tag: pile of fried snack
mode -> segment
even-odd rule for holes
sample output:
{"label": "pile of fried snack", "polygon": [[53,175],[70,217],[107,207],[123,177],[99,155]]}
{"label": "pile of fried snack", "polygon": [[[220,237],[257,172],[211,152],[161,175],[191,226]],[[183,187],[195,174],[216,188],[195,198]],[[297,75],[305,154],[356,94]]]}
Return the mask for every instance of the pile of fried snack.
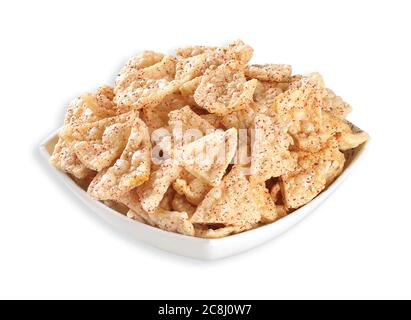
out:
{"label": "pile of fried snack", "polygon": [[[225,47],[194,46],[176,50],[176,55],[166,55],[151,51],[145,51],[130,59],[120,72],[113,87],[103,86],[93,93],[85,94],[70,103],[59,138],[50,160],[55,167],[67,173],[80,185],[86,188],[89,195],[131,218],[167,231],[205,238],[219,238],[248,230],[276,221],[309,202],[330,184],[343,170],[346,159],[345,152],[358,146],[368,139],[368,134],[354,129],[345,119],[350,110],[350,106],[325,86],[322,77],[317,73],[305,75],[292,75],[291,66],[282,64],[249,64],[254,49],[240,41],[236,41]],[[171,132],[179,122],[186,129],[195,128],[205,135],[183,146],[184,150],[192,154],[209,145],[218,146],[237,138],[240,131],[259,130],[258,148],[248,139],[251,160],[246,165],[234,162],[238,148],[225,148],[225,160],[199,164],[171,157],[176,148],[159,153],[169,153],[160,164],[153,161],[153,149],[171,137],[154,135],[157,129],[164,128]],[[211,152],[221,152],[216,148],[210,148]]]}

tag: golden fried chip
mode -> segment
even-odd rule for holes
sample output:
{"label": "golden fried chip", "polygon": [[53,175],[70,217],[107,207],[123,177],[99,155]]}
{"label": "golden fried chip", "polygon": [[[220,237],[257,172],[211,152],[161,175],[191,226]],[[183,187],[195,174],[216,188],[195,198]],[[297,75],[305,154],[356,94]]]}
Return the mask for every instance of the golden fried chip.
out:
{"label": "golden fried chip", "polygon": [[152,107],[157,105],[163,101],[165,97],[175,92],[179,89],[180,83],[174,80],[176,61],[174,57],[170,56],[166,56],[158,63],[143,69],[133,70],[131,75],[125,80],[123,79],[116,82],[114,102],[122,108],[139,109],[146,107]]}
{"label": "golden fried chip", "polygon": [[113,164],[113,163],[121,154],[127,143],[127,140],[130,133],[131,123],[118,123],[107,127],[102,136],[101,140],[81,141],[74,142],[73,148],[77,156],[81,162],[91,169],[99,172]]}
{"label": "golden fried chip", "polygon": [[310,78],[305,77],[291,85],[290,89],[276,96],[274,100],[274,106],[273,111],[280,121],[289,125],[292,134],[300,132],[303,129],[309,133],[321,126],[322,116],[322,88],[314,81]]}
{"label": "golden fried chip", "polygon": [[145,220],[145,222],[151,225],[159,228],[166,231],[174,232],[186,235],[193,236],[195,232],[192,223],[190,222],[188,214],[186,212],[170,211],[159,208],[152,212],[147,212],[143,209],[135,192],[132,191],[122,196],[120,200],[123,203],[135,213],[129,213],[128,216],[134,218],[134,215],[141,217]]}
{"label": "golden fried chip", "polygon": [[188,173],[188,177],[183,177],[176,179],[173,184],[173,187],[178,194],[184,195],[188,202],[194,205],[199,205],[211,188],[208,183],[204,182],[203,179],[197,178]]}
{"label": "golden fried chip", "polygon": [[251,189],[253,193],[255,203],[257,203],[258,209],[261,215],[261,223],[269,223],[273,222],[278,219],[277,209],[272,197],[271,196],[269,191],[266,187],[264,182],[260,183],[251,183]]}
{"label": "golden fried chip", "polygon": [[125,113],[117,116],[106,118],[101,119],[97,121],[91,122],[82,123],[78,125],[73,126],[69,125],[64,126],[60,132],[59,131],[59,136],[67,140],[90,141],[101,140],[104,133],[107,128],[112,125],[117,124],[123,124],[132,122],[137,116],[137,113],[132,111],[132,112]]}
{"label": "golden fried chip", "polygon": [[178,110],[169,113],[169,119],[168,123],[171,129],[174,130],[181,126],[180,130],[183,135],[187,133],[187,131],[193,129],[198,130],[204,135],[212,132],[216,129],[206,120],[205,120],[194,112],[192,110],[188,105]]}
{"label": "golden fried chip", "polygon": [[99,173],[95,178],[88,188],[88,192],[93,198],[101,200],[112,199],[116,199],[138,186],[142,184],[149,179],[151,159],[151,144],[148,129],[142,120],[137,118],[134,123],[129,136],[127,144],[119,159],[117,159],[113,166]]}
{"label": "golden fried chip", "polygon": [[204,53],[207,52],[213,51],[217,49],[216,47],[198,46],[189,46],[191,47],[179,48],[175,50],[177,55],[183,58],[187,58],[196,56]]}
{"label": "golden fried chip", "polygon": [[211,189],[202,202],[197,208],[191,220],[193,224],[208,225],[212,225],[219,224],[225,226],[236,226],[242,230],[246,230],[250,228],[261,220],[261,214],[259,210],[259,205],[255,200],[251,185],[244,174],[242,166],[234,166],[230,172],[225,177],[220,185]]}
{"label": "golden fried chip", "polygon": [[345,159],[344,155],[339,150],[336,144],[331,142],[329,146],[320,151],[315,153],[299,152],[298,157],[298,166],[296,170],[281,177],[281,186],[285,204],[289,208],[298,208],[312,200],[315,197],[341,173],[344,165]]}
{"label": "golden fried chip", "polygon": [[217,131],[208,135],[189,144],[184,146],[182,150],[183,158],[182,162],[185,169],[194,176],[203,180],[212,186],[216,186],[220,184],[222,178],[225,173],[228,166],[233,158],[237,148],[237,130],[233,128],[226,131]]}
{"label": "golden fried chip", "polygon": [[254,120],[254,139],[252,148],[251,163],[251,171],[253,181],[263,182],[273,177],[277,177],[295,169],[296,164],[296,160],[289,151],[289,147],[292,142],[292,139],[287,132],[287,128],[273,118],[259,113]]}
{"label": "golden fried chip", "polygon": [[234,111],[241,110],[249,107],[253,99],[253,94],[257,84],[257,80],[246,81],[245,77],[240,64],[234,60],[230,60],[230,61],[216,68],[209,68],[202,77],[200,83],[195,92],[194,97],[197,104],[211,113],[215,113],[219,115],[226,115]]}
{"label": "golden fried chip", "polygon": [[348,132],[346,133],[341,133],[337,138],[338,143],[340,151],[344,151],[355,148],[367,141],[369,139],[369,135],[365,132]]}
{"label": "golden fried chip", "polygon": [[167,191],[164,195],[162,200],[160,202],[159,207],[165,210],[172,211],[173,209],[172,202],[176,193],[172,186],[170,186],[167,190]]}
{"label": "golden fried chip", "polygon": [[207,68],[209,67],[206,54],[200,54],[192,57],[184,58],[179,59],[176,66],[176,72],[175,79],[178,81],[185,82],[190,81],[202,75]]}
{"label": "golden fried chip", "polygon": [[175,110],[179,110],[186,105],[186,101],[179,93],[175,93],[168,96],[157,106],[144,108],[142,112],[143,113],[142,117],[144,121],[147,125],[150,132],[160,128],[164,128],[168,126],[169,113]]}
{"label": "golden fried chip", "polygon": [[341,118],[345,118],[352,110],[352,109],[349,104],[344,101],[341,97],[336,95],[332,90],[327,88],[326,90],[326,94],[324,97],[324,107],[323,107],[325,111],[329,111],[332,114]]}
{"label": "golden fried chip", "polygon": [[[65,126],[77,126],[86,123],[94,122],[106,117],[104,114],[104,116],[100,113],[95,113],[90,106],[90,102],[87,101],[87,97],[83,96],[77,98],[70,102],[65,116],[64,123]],[[98,90],[96,93],[90,95],[94,97],[98,96],[97,101],[97,106],[106,105],[108,102],[104,100],[109,100],[110,99]]]}
{"label": "golden fried chip", "polygon": [[137,188],[136,190],[140,198],[141,205],[146,212],[153,213],[158,207],[165,194],[172,183],[176,180],[179,175],[181,168],[177,162],[171,159],[164,161],[156,171],[152,172],[149,180],[145,183]]}
{"label": "golden fried chip", "polygon": [[180,86],[180,92],[182,96],[186,99],[187,103],[191,106],[197,106],[197,103],[195,102],[194,95],[197,88],[200,83],[201,79],[201,77],[197,77],[193,79],[184,83]]}
{"label": "golden fried chip", "polygon": [[52,165],[58,169],[65,172],[69,173],[78,179],[82,179],[90,175],[93,171],[84,165],[79,159],[73,149],[73,143],[68,142],[61,138],[60,137],[49,160]]}
{"label": "golden fried chip", "polygon": [[256,113],[255,112],[252,108],[245,108],[247,109],[232,112],[228,114],[221,117],[220,116],[220,121],[223,126],[227,129],[233,128],[240,129],[245,129],[249,128],[252,124]]}
{"label": "golden fried chip", "polygon": [[82,96],[85,105],[91,110],[93,114],[100,118],[111,117],[122,113],[126,111],[117,108],[113,101],[114,95],[113,88],[108,86],[102,86],[94,93],[90,94],[86,94]]}
{"label": "golden fried chip", "polygon": [[268,64],[260,65],[254,64],[256,65],[251,65],[246,67],[245,72],[245,76],[263,81],[280,82],[289,82],[292,75],[292,70],[291,65],[281,64]]}
{"label": "golden fried chip", "polygon": [[194,206],[185,199],[185,197],[177,193],[176,193],[173,198],[172,201],[171,206],[172,204],[172,210],[182,212],[186,212],[190,218],[193,215],[196,209],[196,207]]}
{"label": "golden fried chip", "polygon": [[116,85],[117,89],[121,87],[124,88],[131,84],[135,79],[138,74],[142,75],[136,71],[147,68],[157,64],[163,60],[165,56],[161,53],[159,53],[152,51],[143,51],[143,52],[129,59],[127,63],[122,69],[119,74],[116,80]]}
{"label": "golden fried chip", "polygon": [[253,108],[256,113],[260,113],[269,115],[274,116],[272,110],[274,106],[275,97],[282,93],[283,90],[279,84],[266,82],[258,81],[258,83],[254,93],[254,103]]}
{"label": "golden fried chip", "polygon": [[215,47],[197,46],[179,49],[176,50],[177,54],[183,58],[194,57],[202,54],[206,54],[207,67],[213,66],[217,66],[227,62],[230,60],[235,60],[242,65],[246,65],[252,57],[253,53],[253,49],[240,40],[236,40],[227,46],[219,48]]}

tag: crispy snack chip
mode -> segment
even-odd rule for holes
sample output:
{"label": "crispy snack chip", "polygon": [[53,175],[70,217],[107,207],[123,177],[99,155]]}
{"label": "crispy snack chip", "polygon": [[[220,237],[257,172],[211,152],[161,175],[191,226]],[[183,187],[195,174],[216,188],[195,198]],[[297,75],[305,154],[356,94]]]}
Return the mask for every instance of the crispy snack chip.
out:
{"label": "crispy snack chip", "polygon": [[136,189],[138,195],[139,195],[142,208],[149,213],[153,213],[158,207],[162,199],[170,186],[172,182],[176,180],[180,173],[181,169],[180,165],[174,160],[170,159],[165,161],[160,167],[159,169],[151,173],[150,179],[145,183]]}
{"label": "crispy snack chip", "polygon": [[190,220],[187,212],[171,211],[166,210],[159,208],[152,212],[147,212],[143,209],[135,192],[131,192],[122,196],[119,201],[124,204],[132,210],[127,215],[132,218],[139,217],[146,223],[150,225],[158,227],[166,231],[174,232],[186,235],[193,236],[195,232],[194,228]]}
{"label": "crispy snack chip", "polygon": [[249,229],[261,220],[261,214],[259,210],[259,203],[255,200],[252,188],[243,171],[243,167],[235,166],[225,177],[220,185],[211,189],[202,202],[198,207],[191,220],[193,224],[208,225],[213,225],[234,226],[238,227],[241,231]]}
{"label": "crispy snack chip", "polygon": [[183,165],[186,170],[196,177],[201,179],[212,186],[216,186],[220,184],[222,178],[225,173],[228,166],[233,158],[237,148],[237,132],[235,128],[224,131],[216,131],[183,147]]}
{"label": "crispy snack chip", "polygon": [[292,74],[292,69],[290,65],[280,64],[266,64],[262,65],[252,65],[248,66],[245,70],[245,76],[263,81],[280,82],[289,82],[291,78]]}
{"label": "crispy snack chip", "polygon": [[338,149],[336,143],[330,142],[330,145],[319,152],[315,153],[299,152],[298,157],[298,166],[296,170],[281,177],[281,186],[284,197],[285,205],[289,208],[298,208],[312,200],[316,196],[340,174],[343,169],[345,161],[344,155]]}
{"label": "crispy snack chip", "polygon": [[151,132],[157,129],[167,127],[170,112],[180,109],[186,105],[186,101],[179,93],[175,93],[168,96],[157,106],[144,108],[142,112],[142,118],[149,128]]}
{"label": "crispy snack chip", "polygon": [[264,182],[260,183],[251,183],[251,189],[258,207],[258,209],[261,214],[261,223],[270,223],[275,221],[278,219],[278,215],[275,203],[271,196],[270,192],[266,187]]}
{"label": "crispy snack chip", "polygon": [[178,110],[173,111],[168,114],[169,120],[168,124],[173,130],[177,128],[180,124],[182,125],[181,130],[184,135],[188,130],[193,129],[199,130],[204,135],[212,132],[215,130],[214,126],[200,116],[193,112],[189,106],[186,106]]}
{"label": "crispy snack chip", "polygon": [[251,171],[253,175],[252,178],[255,181],[263,182],[273,177],[277,177],[295,169],[296,165],[296,160],[290,152],[289,147],[293,141],[287,132],[287,128],[282,124],[271,117],[259,113],[254,120],[254,124],[255,136],[252,150]]}
{"label": "crispy snack chip", "polygon": [[189,105],[193,106],[197,106],[197,103],[195,102],[194,95],[197,88],[201,81],[201,77],[197,77],[193,79],[182,84],[179,89],[181,94],[186,100]]}
{"label": "crispy snack chip", "polygon": [[104,118],[116,115],[120,112],[113,102],[114,93],[112,88],[108,86],[102,86],[95,92],[90,94],[86,94],[74,100],[69,104],[64,121],[64,126],[77,126],[86,123],[94,122]]}
{"label": "crispy snack chip", "polygon": [[196,209],[196,207],[194,206],[185,199],[185,197],[177,193],[176,193],[173,198],[172,201],[171,206],[173,210],[181,212],[186,212],[190,218],[193,215]]}
{"label": "crispy snack chip", "polygon": [[122,108],[139,109],[146,107],[152,107],[157,105],[163,101],[165,97],[179,90],[180,83],[174,79],[175,74],[176,62],[175,58],[171,56],[165,56],[163,60],[149,67],[132,71],[128,77],[124,79],[120,79],[116,82],[114,102]]}
{"label": "crispy snack chip", "polygon": [[149,179],[151,160],[151,145],[148,128],[143,121],[137,118],[134,123],[129,136],[127,144],[119,159],[117,159],[113,166],[99,173],[91,183],[88,189],[89,194],[93,197],[100,200],[117,199],[122,195],[128,192],[134,188],[142,184]]}
{"label": "crispy snack chip", "polygon": [[100,171],[110,166],[122,152],[127,142],[127,139],[129,135],[131,126],[129,123],[119,123],[106,127],[100,140],[80,141],[74,143],[74,149],[76,154],[80,161],[93,170]]}
{"label": "crispy snack chip", "polygon": [[93,171],[84,165],[79,159],[75,153],[73,149],[72,143],[68,142],[61,138],[60,137],[49,160],[51,164],[60,170],[68,173],[72,175],[78,179],[82,179],[90,175]]}
{"label": "crispy snack chip", "polygon": [[274,116],[276,114],[271,112],[273,108],[276,96],[277,96],[283,92],[283,90],[279,84],[259,81],[257,85],[256,89],[254,93],[254,105],[253,109],[254,109],[256,113],[260,113]]}
{"label": "crispy snack chip", "polygon": [[200,83],[195,92],[194,97],[197,104],[211,113],[215,113],[219,115],[226,115],[234,111],[240,110],[248,108],[253,100],[253,94],[257,84],[257,80],[253,79],[254,80],[247,81],[242,70],[241,64],[235,60],[230,60],[230,61],[215,68],[209,68],[203,76]]}
{"label": "crispy snack chip", "polygon": [[173,187],[178,194],[185,196],[188,202],[194,205],[200,204],[204,198],[211,188],[208,183],[204,182],[203,179],[199,179],[189,174],[184,178],[179,178],[173,183]]}

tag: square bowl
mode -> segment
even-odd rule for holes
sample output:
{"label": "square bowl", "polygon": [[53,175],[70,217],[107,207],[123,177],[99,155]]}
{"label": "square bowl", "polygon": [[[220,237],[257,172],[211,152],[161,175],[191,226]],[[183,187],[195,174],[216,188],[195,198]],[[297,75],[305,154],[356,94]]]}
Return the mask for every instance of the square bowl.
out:
{"label": "square bowl", "polygon": [[[163,250],[184,256],[204,260],[215,260],[235,255],[247,251],[264,243],[276,237],[298,223],[328,198],[353,170],[363,156],[369,145],[369,140],[358,147],[345,153],[346,159],[345,168],[339,177],[313,200],[307,204],[275,222],[241,233],[218,239],[206,239],[187,236],[166,231],[135,221],[92,198],[66,174],[60,171],[49,164],[49,168],[66,184],[68,188],[94,212],[113,226],[136,239]],[[48,161],[58,139],[58,130],[53,133],[41,144],[40,149],[42,156]]]}

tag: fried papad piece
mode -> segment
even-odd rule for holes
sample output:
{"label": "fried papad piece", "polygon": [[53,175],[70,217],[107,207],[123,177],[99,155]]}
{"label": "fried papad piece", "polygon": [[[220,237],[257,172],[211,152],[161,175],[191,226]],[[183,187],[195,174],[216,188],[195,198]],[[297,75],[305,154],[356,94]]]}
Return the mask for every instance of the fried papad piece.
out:
{"label": "fried papad piece", "polygon": [[172,210],[182,212],[186,212],[190,218],[194,213],[197,207],[193,205],[189,202],[188,202],[186,198],[178,193],[175,193],[171,203]]}
{"label": "fried papad piece", "polygon": [[325,132],[327,132],[329,136],[335,136],[340,150],[345,151],[355,148],[367,141],[369,137],[367,133],[353,128],[352,124],[348,122],[348,121],[328,112],[324,112],[323,116],[324,118],[324,123],[323,127]]}
{"label": "fried papad piece", "polygon": [[147,125],[150,132],[160,128],[166,128],[168,125],[169,113],[175,110],[178,110],[187,105],[186,101],[187,100],[178,93],[175,93],[166,97],[159,105],[152,107],[147,107],[142,110],[142,118]]}
{"label": "fried papad piece", "polygon": [[188,130],[192,130],[192,129],[200,131],[202,135],[206,135],[215,131],[215,127],[206,120],[201,117],[194,112],[192,110],[188,105],[178,110],[173,111],[168,114],[169,119],[168,124],[173,131],[177,129],[181,130],[182,135],[189,134]]}
{"label": "fried papad piece", "polygon": [[177,178],[181,172],[181,168],[178,162],[174,161],[173,158],[165,161],[161,164],[159,168],[151,173],[149,180],[142,185],[136,188],[136,191],[140,199],[141,205],[143,209],[147,212],[151,213],[155,212],[168,189],[171,185]]}
{"label": "fried papad piece", "polygon": [[151,51],[144,51],[129,59],[125,66],[121,70],[119,74],[116,79],[115,84],[116,86],[115,91],[128,87],[136,78],[142,74],[137,71],[139,70],[147,68],[157,64],[163,60],[164,54]]}
{"label": "fried papad piece", "polygon": [[309,74],[304,77],[308,79],[312,82],[317,84],[317,86],[321,88],[321,92],[323,100],[322,107],[323,110],[329,112],[333,115],[341,118],[345,118],[352,110],[349,104],[345,102],[342,98],[338,96],[330,89],[326,87],[322,76],[318,72],[314,72]]}
{"label": "fried papad piece", "polygon": [[290,85],[290,88],[286,91],[276,96],[274,102],[270,115],[274,115],[282,122],[289,126],[289,131],[293,134],[297,134],[302,131],[305,133],[309,133],[316,129],[321,127],[322,123],[322,89],[316,81],[312,81],[309,77],[303,77],[302,79]]}
{"label": "fried papad piece", "polygon": [[173,187],[176,192],[181,195],[185,197],[190,204],[196,205],[200,204],[204,198],[211,188],[209,184],[202,179],[196,177],[185,171],[173,183]]}
{"label": "fried papad piece", "polygon": [[117,116],[100,119],[96,121],[90,122],[85,122],[74,126],[70,125],[66,125],[59,131],[59,136],[70,141],[74,140],[79,141],[87,141],[100,140],[103,135],[105,130],[110,126],[114,124],[122,124],[126,123],[131,122],[138,116],[137,112],[132,111]]}
{"label": "fried papad piece", "polygon": [[120,108],[113,102],[114,95],[114,91],[112,87],[108,86],[101,86],[96,92],[84,94],[82,97],[85,105],[91,110],[93,114],[100,118],[112,117],[113,116],[118,115],[127,111]]}
{"label": "fried papad piece", "polygon": [[119,201],[125,204],[132,211],[127,214],[129,217],[134,218],[135,216],[140,217],[148,224],[159,228],[163,230],[182,234],[190,236],[194,236],[195,231],[193,226],[189,219],[188,213],[184,212],[175,211],[171,211],[165,210],[161,208],[157,208],[154,212],[148,213],[143,209],[139,201],[139,198],[133,190],[121,197]]}
{"label": "fried papad piece", "polygon": [[226,115],[234,111],[241,110],[247,108],[253,100],[253,94],[258,80],[252,79],[254,80],[247,81],[241,66],[236,60],[230,60],[230,61],[217,67],[210,67],[201,78],[201,81],[195,92],[194,97],[197,104],[211,113],[214,113],[218,115]]}
{"label": "fried papad piece", "polygon": [[238,231],[243,231],[249,229],[261,220],[261,213],[259,209],[259,203],[256,199],[250,183],[244,173],[242,167],[238,166],[234,166],[228,174],[224,178],[219,186],[212,188],[197,208],[196,211],[191,219],[192,223],[205,226],[211,225],[221,225],[227,227],[233,226],[238,228]]}
{"label": "fried papad piece", "polygon": [[324,130],[323,115],[324,111],[323,88],[315,78],[308,77],[304,77],[300,80],[291,84],[289,89],[276,97],[274,103],[273,114],[283,123],[288,126],[288,132],[291,134],[298,149],[309,152],[316,152],[322,149],[330,137],[330,131]]}
{"label": "fried papad piece", "polygon": [[261,223],[270,223],[275,221],[279,218],[276,206],[273,199],[270,194],[270,192],[267,188],[264,182],[251,182],[251,189],[254,194],[254,198],[258,206],[258,209],[261,215]]}
{"label": "fried papad piece", "polygon": [[84,165],[79,159],[73,149],[73,142],[68,142],[60,137],[55,147],[49,161],[53,166],[62,171],[68,173],[72,175],[78,179],[82,179],[90,175],[93,171]]}
{"label": "fried papad piece", "polygon": [[65,115],[64,124],[65,126],[70,127],[78,126],[85,123],[88,123],[97,121],[107,117],[113,116],[120,113],[120,112],[113,102],[114,93],[112,87],[108,86],[102,86],[95,91],[95,92],[82,95],[83,96],[77,98],[70,102]]}
{"label": "fried papad piece", "polygon": [[187,104],[191,106],[197,106],[197,103],[195,102],[194,95],[197,88],[201,81],[201,77],[197,77],[193,79],[182,84],[181,85],[179,89],[181,94],[186,100]]}
{"label": "fried papad piece", "polygon": [[327,88],[326,93],[324,97],[324,102],[323,107],[325,111],[329,111],[332,114],[336,116],[341,118],[345,118],[352,110],[351,106],[347,103],[339,96],[336,95],[332,90]]}
{"label": "fried papad piece", "polygon": [[291,65],[283,64],[264,64],[262,65],[256,64],[250,65],[245,68],[245,76],[263,81],[278,82],[289,82],[291,78],[292,74],[292,69]]}
{"label": "fried papad piece", "polygon": [[[259,81],[254,93],[254,101],[253,108],[256,113],[260,113],[270,115],[274,115],[270,113],[273,108],[275,97],[282,93],[284,91],[281,85],[274,83]],[[288,84],[286,88],[288,90]]]}
{"label": "fried papad piece", "polygon": [[344,166],[345,160],[344,154],[339,151],[337,143],[331,140],[328,146],[316,153],[298,152],[298,165],[296,170],[280,177],[281,187],[285,204],[287,208],[298,208],[312,200],[342,172]]}
{"label": "fried papad piece", "polygon": [[254,120],[254,139],[252,147],[251,164],[251,180],[259,182],[263,182],[273,177],[277,177],[294,170],[297,164],[295,158],[289,150],[289,148],[293,141],[291,137],[287,132],[287,128],[283,124],[272,117],[262,114],[258,114]]}
{"label": "fried papad piece", "polygon": [[163,197],[163,198],[160,202],[159,207],[163,209],[169,211],[173,211],[172,202],[176,193],[172,186],[170,186],[167,190]]}
{"label": "fried papad piece", "polygon": [[211,66],[217,66],[225,63],[230,60],[234,60],[238,61],[241,65],[245,66],[250,60],[253,54],[253,49],[242,41],[241,40],[237,40],[224,47],[216,47],[196,46],[179,49],[176,50],[177,55],[183,58],[194,57],[200,55],[205,55],[206,57],[207,68]]}
{"label": "fried papad piece", "polygon": [[123,114],[115,117],[107,118],[91,123],[88,123],[74,127],[64,127],[59,134],[62,138],[73,142],[73,149],[81,162],[91,169],[96,171],[100,171],[110,166],[121,154],[127,142],[133,121],[137,117],[134,112],[129,114]]}
{"label": "fried papad piece", "polygon": [[178,59],[176,66],[176,70],[175,79],[183,83],[190,81],[202,75],[209,66],[209,64],[207,61],[207,54],[200,54],[191,57]]}
{"label": "fried papad piece", "polygon": [[132,126],[131,132],[128,138],[128,142],[119,159],[115,161],[114,165],[105,170],[101,171],[94,179],[88,188],[88,192],[93,198],[101,200],[116,199],[138,186],[139,186],[148,180],[150,175],[151,155],[151,144],[149,132],[147,127],[141,119],[137,118]]}
{"label": "fried papad piece", "polygon": [[213,51],[217,49],[217,47],[201,46],[188,46],[190,47],[185,47],[176,49],[175,51],[177,55],[183,58],[187,58],[196,56],[202,54],[206,53],[204,52],[209,52]]}
{"label": "fried papad piece", "polygon": [[240,129],[245,129],[249,128],[252,124],[256,113],[255,112],[253,108],[249,107],[247,108],[242,110],[236,111],[234,111],[224,116],[220,117],[221,124],[227,129],[233,128]]}
{"label": "fried papad piece", "polygon": [[180,82],[174,80],[176,63],[176,59],[171,56],[166,56],[158,63],[143,69],[134,70],[127,80],[116,81],[114,102],[121,108],[127,108],[130,110],[134,110],[149,107],[154,107],[163,101],[165,97],[179,90]]}
{"label": "fried papad piece", "polygon": [[194,176],[206,182],[212,186],[216,186],[220,184],[221,180],[236,152],[237,148],[237,130],[233,128],[226,131],[219,130],[182,147],[182,164],[185,170],[192,174]]}

